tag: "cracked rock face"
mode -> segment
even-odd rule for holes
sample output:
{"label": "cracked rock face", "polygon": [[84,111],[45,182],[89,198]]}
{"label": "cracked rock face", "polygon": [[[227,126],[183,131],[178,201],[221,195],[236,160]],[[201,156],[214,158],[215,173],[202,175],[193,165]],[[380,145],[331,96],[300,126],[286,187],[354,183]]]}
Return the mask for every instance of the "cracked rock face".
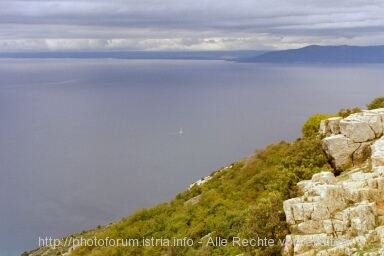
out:
{"label": "cracked rock face", "polygon": [[360,147],[360,143],[355,143],[352,139],[348,138],[340,134],[332,136],[323,139],[322,144],[323,149],[326,153],[331,162],[332,166],[337,170],[343,170],[348,168],[353,165],[353,159],[352,157],[355,151]]}
{"label": "cracked rock face", "polygon": [[[332,173],[328,172],[324,172],[314,175],[311,180],[306,182],[304,188],[302,188],[304,193],[301,197],[289,199],[284,202],[284,209],[287,221],[290,227],[291,234],[286,236],[286,243],[283,251],[285,255],[335,255],[333,251],[340,251],[340,255],[353,255],[356,248],[360,250],[373,245],[384,251],[384,226],[377,226],[383,218],[377,210],[376,203],[384,201],[384,186],[379,184],[384,183],[384,174],[381,168],[374,167],[372,173],[364,173],[359,171],[349,174],[347,180],[337,182]],[[358,195],[361,193],[366,196]],[[382,254],[372,254],[375,255],[384,255]]]}
{"label": "cracked rock face", "polygon": [[322,121],[319,132],[327,136],[322,142],[322,147],[335,170],[342,171],[365,161],[370,156],[371,150],[371,145],[379,138],[383,135],[384,127],[384,108],[371,110],[365,110],[360,113],[353,114],[343,119],[340,117],[332,118]]}
{"label": "cracked rock face", "polygon": [[[336,178],[331,172],[324,172],[313,175],[312,180],[298,182],[298,189],[303,196],[286,200],[283,205],[287,222],[292,233],[286,236],[283,255],[315,255],[320,256],[343,255],[384,255],[384,137],[379,127],[370,128],[375,137],[372,141],[359,142],[359,136],[346,137],[342,132],[344,128],[340,128],[340,134],[333,134],[323,140],[323,146],[326,152],[334,158],[334,164],[338,165],[345,159],[352,162],[360,155],[366,155],[360,157],[370,161],[369,170],[362,171],[358,168],[354,168]],[[384,117],[384,109],[380,110],[375,110],[374,114],[365,111],[359,118],[371,127]],[[369,117],[376,118],[371,122]],[[344,120],[339,120],[340,125]],[[378,133],[382,137],[376,137]],[[365,137],[370,139],[370,135]],[[362,127],[358,124],[357,128]]]}
{"label": "cracked rock face", "polygon": [[348,138],[352,139],[355,142],[364,142],[369,141],[375,139],[375,134],[370,126],[367,122],[365,122],[358,120],[349,120],[345,119],[340,121],[339,126],[340,124],[340,130],[341,134]]}

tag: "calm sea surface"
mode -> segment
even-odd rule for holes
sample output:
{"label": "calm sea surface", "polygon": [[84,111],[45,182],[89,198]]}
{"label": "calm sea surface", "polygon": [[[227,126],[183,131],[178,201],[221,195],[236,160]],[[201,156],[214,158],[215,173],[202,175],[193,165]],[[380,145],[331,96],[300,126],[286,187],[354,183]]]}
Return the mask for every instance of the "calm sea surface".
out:
{"label": "calm sea surface", "polygon": [[316,113],[335,113],[341,108],[363,107],[375,97],[384,95],[384,65],[360,65],[348,66],[242,64],[220,61],[132,60],[48,60],[19,60],[1,59],[0,65],[0,255],[17,255],[37,247],[39,237],[57,238],[118,220],[130,214],[137,208],[148,207],[172,199],[177,193],[185,190],[188,185],[218,169],[253,153],[254,149],[282,140],[291,141],[300,136],[301,126],[310,115]]}

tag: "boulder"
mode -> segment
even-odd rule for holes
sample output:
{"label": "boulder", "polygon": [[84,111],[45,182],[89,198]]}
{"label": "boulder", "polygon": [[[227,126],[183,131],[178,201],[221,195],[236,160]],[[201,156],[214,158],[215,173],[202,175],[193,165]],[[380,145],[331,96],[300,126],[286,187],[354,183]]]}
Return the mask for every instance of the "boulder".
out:
{"label": "boulder", "polygon": [[375,217],[377,214],[376,209],[376,205],[373,201],[373,203],[366,202],[362,202],[355,207],[350,207],[349,210],[349,218],[351,222],[351,230],[355,233],[361,235],[365,233],[370,230],[373,230],[375,227]]}
{"label": "boulder", "polygon": [[322,139],[322,148],[326,153],[333,167],[337,170],[343,170],[352,166],[353,165],[352,156],[355,151],[359,148],[360,144],[355,142],[351,139],[340,134],[338,135],[332,136]]}
{"label": "boulder", "polygon": [[[327,155],[333,167],[338,171],[342,171],[350,167],[364,162],[371,155],[371,151],[375,151],[370,146],[379,138],[384,134],[384,108],[371,110],[365,110],[359,113],[354,113],[343,119],[339,117],[330,118],[321,122],[320,131],[323,134],[327,136],[323,141],[323,148]],[[373,154],[372,162],[378,166],[384,166],[384,160],[378,160],[382,156],[377,157]],[[377,145],[378,147],[383,145]]]}
{"label": "boulder", "polygon": [[379,111],[364,111],[364,112],[353,114],[340,121],[340,129],[341,133],[347,137],[351,138],[356,142],[362,142],[374,139],[380,137],[383,133],[383,121],[382,117],[384,114]]}
{"label": "boulder", "polygon": [[354,142],[364,142],[372,140],[376,138],[376,136],[374,132],[368,123],[352,118],[348,117],[340,121],[340,130],[341,134],[350,139]]}
{"label": "boulder", "polygon": [[380,115],[370,112],[368,112],[363,115],[361,119],[362,121],[367,122],[375,134],[376,139],[377,138],[380,137],[383,133],[383,125],[382,120]]}
{"label": "boulder", "polygon": [[380,109],[367,110],[363,110],[364,113],[368,112],[369,113],[373,113],[378,115],[379,116],[380,116],[382,122],[384,125],[384,108],[378,108]]}

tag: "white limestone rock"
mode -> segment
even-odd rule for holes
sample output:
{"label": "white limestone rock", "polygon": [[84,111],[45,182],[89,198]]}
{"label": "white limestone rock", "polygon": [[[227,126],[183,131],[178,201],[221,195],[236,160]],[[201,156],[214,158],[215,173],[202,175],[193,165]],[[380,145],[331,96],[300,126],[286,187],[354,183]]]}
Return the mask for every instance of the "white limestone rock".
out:
{"label": "white limestone rock", "polygon": [[328,121],[328,125],[330,129],[331,133],[336,135],[340,133],[340,128],[339,124],[342,119],[342,117],[332,117],[334,118],[329,118]]}
{"label": "white limestone rock", "polygon": [[[370,156],[373,149],[370,145],[378,138],[382,136],[384,132],[384,108],[380,109],[370,110],[365,110],[360,113],[351,114],[351,115],[343,119],[341,117],[331,118],[322,121],[320,132],[327,136],[323,141],[322,146],[333,166],[336,170],[341,171],[357,164],[362,163]],[[372,162],[379,166],[384,166],[384,160],[381,160],[372,153],[373,158]]]}
{"label": "white limestone rock", "polygon": [[319,128],[319,133],[326,136],[329,136],[331,133],[330,129],[327,124],[327,120],[321,120]]}
{"label": "white limestone rock", "polygon": [[368,141],[380,137],[383,133],[383,125],[382,114],[374,111],[365,111],[353,114],[340,121],[339,126],[340,124],[340,132],[346,136],[352,139],[356,142],[361,142]]}
{"label": "white limestone rock", "polygon": [[374,113],[380,116],[382,122],[384,125],[384,108],[378,108],[380,109],[367,110],[363,110],[364,113],[368,112],[370,113]]}
{"label": "white limestone rock", "polygon": [[378,226],[380,227],[376,227],[375,230],[376,231],[380,241],[381,245],[384,246],[384,226]]}
{"label": "white limestone rock", "polygon": [[329,137],[322,140],[322,147],[331,161],[333,166],[337,170],[343,170],[353,165],[352,159],[352,155],[355,150],[359,148],[360,144],[355,142],[351,139],[347,138],[341,134]]}
{"label": "white limestone rock", "polygon": [[351,115],[349,116],[352,118],[359,120],[368,124],[372,129],[375,134],[376,138],[380,137],[383,133],[383,122],[382,115],[380,112],[369,110],[364,110],[363,112]]}
{"label": "white limestone rock", "polygon": [[383,191],[381,191],[377,189],[372,189],[368,187],[367,188],[363,188],[355,190],[351,190],[349,196],[347,193],[346,195],[348,200],[352,202],[356,203],[368,200],[369,201],[381,201],[383,197]]}
{"label": "white limestone rock", "polygon": [[369,142],[362,142],[359,147],[354,151],[352,157],[354,166],[355,165],[361,163],[363,163],[371,154],[371,143]]}
{"label": "white limestone rock", "polygon": [[[381,191],[384,191],[384,177],[380,177],[373,179],[375,180],[377,185],[377,189]],[[384,201],[384,198],[383,199]]]}
{"label": "white limestone rock", "polygon": [[383,124],[380,115],[374,114],[375,113],[364,114],[364,118],[363,120],[367,122],[370,126],[374,132],[376,137],[377,138],[383,135]]}
{"label": "white limestone rock", "polygon": [[292,235],[287,235],[285,238],[284,245],[282,253],[284,255],[293,255],[294,242],[293,239]]}
{"label": "white limestone rock", "polygon": [[[298,189],[301,196],[284,202],[284,209],[290,229],[293,234],[287,235],[287,240],[292,242],[285,245],[283,253],[287,255],[319,255],[323,256],[332,255],[364,255],[368,256],[375,255],[384,255],[384,218],[381,214],[381,208],[376,209],[377,202],[384,203],[384,138],[383,134],[384,108],[351,115],[344,119],[327,120],[323,122],[322,129],[328,137],[322,140],[323,148],[336,169],[341,170],[354,166],[356,167],[343,175],[339,183],[332,173],[324,172],[313,175],[312,179],[298,183]],[[364,161],[371,156],[371,165],[364,165],[364,170],[358,170],[355,164]],[[326,244],[329,238],[343,240],[344,244]],[[341,134],[337,134],[339,126]]]}
{"label": "white limestone rock", "polygon": [[364,142],[372,140],[376,138],[376,136],[374,132],[368,123],[355,119],[350,116],[340,121],[340,130],[341,134],[348,138],[352,139],[355,142]]}
{"label": "white limestone rock", "polygon": [[346,201],[344,196],[345,192],[342,186],[336,185],[320,185],[313,188],[322,199],[321,201],[316,204],[320,208],[316,208],[314,209],[319,209],[322,207],[327,208],[317,213],[319,214],[315,213],[311,217],[318,219],[324,219],[324,217],[320,217],[316,218],[317,215],[321,215],[322,213],[329,212],[330,214],[337,210],[345,208],[347,201]]}
{"label": "white limestone rock", "polygon": [[323,221],[315,220],[311,220],[303,222],[299,224],[298,223],[297,229],[298,227],[298,231],[304,234],[316,234],[325,233],[325,229],[323,223]]}
{"label": "white limestone rock", "polygon": [[372,169],[373,171],[381,176],[384,176],[384,166],[375,166],[373,162],[372,163]]}
{"label": "white limestone rock", "polygon": [[[378,174],[372,172],[364,173],[360,171],[358,172],[357,172],[350,174],[350,178],[352,181],[365,183],[366,180],[372,179],[378,177]],[[362,187],[364,186],[359,186]]]}
{"label": "white limestone rock", "polygon": [[339,246],[338,247],[330,248],[332,249],[323,250],[316,254],[316,256],[342,256],[347,255],[345,251],[345,247]]}
{"label": "white limestone rock", "polygon": [[349,225],[348,221],[338,220],[333,220],[332,222],[333,226],[333,230],[336,232],[343,232],[347,230],[348,229],[348,225]]}
{"label": "white limestone rock", "polygon": [[325,233],[330,234],[331,234],[335,231],[334,229],[332,220],[325,220],[323,221],[323,225],[325,232]]}
{"label": "white limestone rock", "polygon": [[334,117],[324,120],[321,121],[320,126],[319,132],[324,135],[327,136],[332,135],[330,134],[336,135],[340,133],[340,129],[339,122],[344,118],[340,117]]}
{"label": "white limestone rock", "polygon": [[384,136],[373,143],[371,147],[372,155],[371,154],[372,168],[373,168],[381,166],[384,166]]}
{"label": "white limestone rock", "polygon": [[[297,203],[293,205],[292,206],[293,217],[295,221],[306,221],[312,218],[312,213],[314,212],[315,204],[316,203]],[[322,213],[326,215],[324,216],[329,216],[329,213],[324,212]],[[316,207],[317,210],[319,210],[319,207]]]}
{"label": "white limestone rock", "polygon": [[365,202],[361,203],[355,207],[350,207],[350,212],[349,217],[351,221],[351,229],[352,231],[357,233],[357,234],[361,235],[370,230],[373,230],[375,226],[375,218],[377,214],[376,209],[376,204],[374,203]]}
{"label": "white limestone rock", "polygon": [[283,209],[285,213],[286,217],[286,222],[291,225],[292,225],[296,224],[292,206],[296,204],[296,203],[300,203],[303,201],[299,198],[294,198],[287,200],[283,202]]}
{"label": "white limestone rock", "polygon": [[314,174],[311,181],[315,183],[315,182],[327,184],[336,184],[337,182],[337,181],[333,173],[329,172],[319,172],[321,173]]}
{"label": "white limestone rock", "polygon": [[286,243],[283,251],[285,255],[290,255],[287,253],[291,252],[295,255],[304,255],[304,253],[310,253],[314,252],[312,250],[320,248],[327,245],[329,242],[329,236],[326,234],[314,234],[310,235],[288,235],[286,238]]}
{"label": "white limestone rock", "polygon": [[304,180],[299,182],[298,182],[296,186],[297,186],[298,192],[300,195],[304,194],[305,189],[306,191],[306,186],[313,183],[312,182],[311,180]]}

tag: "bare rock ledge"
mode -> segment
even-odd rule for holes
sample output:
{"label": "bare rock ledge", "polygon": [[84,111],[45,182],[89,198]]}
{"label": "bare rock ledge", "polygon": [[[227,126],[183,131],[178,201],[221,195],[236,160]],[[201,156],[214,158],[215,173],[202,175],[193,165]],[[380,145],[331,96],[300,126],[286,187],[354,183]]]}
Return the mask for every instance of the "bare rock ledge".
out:
{"label": "bare rock ledge", "polygon": [[[295,255],[306,256],[311,255],[322,256],[363,255],[367,256],[384,255],[384,138],[383,134],[384,126],[384,108],[351,115],[345,119],[339,118],[332,118],[322,122],[321,131],[326,136],[322,143],[323,148],[336,170],[345,171],[336,178],[333,173],[323,172],[313,175],[312,180],[298,182],[298,189],[301,194],[300,197],[290,199],[284,202],[284,210],[291,234],[287,235],[283,255]],[[365,169],[359,166],[362,162],[366,163]]]}

